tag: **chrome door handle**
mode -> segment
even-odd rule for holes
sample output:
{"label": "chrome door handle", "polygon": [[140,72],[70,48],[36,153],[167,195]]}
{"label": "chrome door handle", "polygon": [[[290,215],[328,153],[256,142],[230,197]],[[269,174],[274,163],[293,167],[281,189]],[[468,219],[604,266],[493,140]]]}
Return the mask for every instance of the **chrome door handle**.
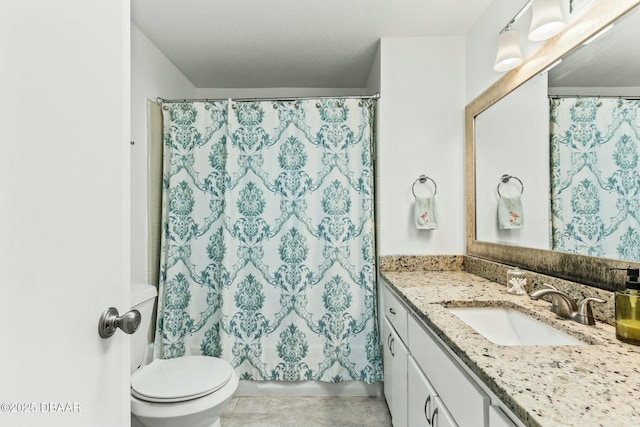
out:
{"label": "chrome door handle", "polygon": [[103,338],[109,338],[114,334],[117,328],[120,328],[124,333],[129,334],[136,332],[141,322],[141,313],[137,310],[132,310],[120,316],[117,309],[112,307],[104,311],[100,318],[98,327],[99,335]]}

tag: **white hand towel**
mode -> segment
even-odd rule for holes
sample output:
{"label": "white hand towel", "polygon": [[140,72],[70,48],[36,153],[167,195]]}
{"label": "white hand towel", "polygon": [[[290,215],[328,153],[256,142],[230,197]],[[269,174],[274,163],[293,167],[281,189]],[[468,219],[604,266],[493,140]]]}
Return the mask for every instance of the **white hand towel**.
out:
{"label": "white hand towel", "polygon": [[523,228],[524,220],[522,202],[520,196],[515,197],[499,197],[498,214],[498,220],[500,229],[519,229]]}
{"label": "white hand towel", "polygon": [[421,229],[438,229],[438,218],[435,197],[416,197],[414,209],[414,217],[416,228]]}

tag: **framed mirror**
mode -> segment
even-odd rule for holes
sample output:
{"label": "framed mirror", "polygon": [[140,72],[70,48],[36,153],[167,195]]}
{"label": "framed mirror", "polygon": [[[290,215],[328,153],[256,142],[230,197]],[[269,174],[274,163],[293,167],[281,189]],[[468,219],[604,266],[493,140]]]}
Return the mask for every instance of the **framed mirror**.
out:
{"label": "framed mirror", "polygon": [[[558,225],[552,227],[554,209],[551,202],[550,189],[552,179],[558,181],[558,172],[550,166],[555,154],[548,149],[550,140],[549,95],[557,96],[564,101],[564,96],[572,91],[571,86],[581,86],[580,95],[591,95],[585,87],[598,85],[596,73],[581,73],[587,80],[578,81],[571,69],[576,63],[583,69],[594,69],[586,64],[596,56],[607,62],[607,56],[582,44],[617,20],[625,21],[627,13],[640,15],[640,10],[632,10],[639,4],[640,0],[617,0],[595,2],[566,27],[564,31],[544,44],[519,67],[509,72],[468,105],[465,110],[466,133],[467,237],[467,255],[515,266],[613,291],[621,279],[609,271],[614,267],[626,267],[637,263],[619,259],[594,251],[589,255],[580,255],[566,251],[551,250],[551,242],[563,244],[558,239]],[[498,225],[498,191],[505,195],[522,193],[522,203],[525,214],[525,225],[519,229],[501,229]],[[604,71],[604,78],[620,77],[625,73],[620,69]],[[566,59],[548,73],[544,72],[561,59]],[[638,56],[629,55],[628,60],[639,62]],[[579,159],[583,166],[592,160]],[[512,178],[503,183],[503,175]],[[639,95],[618,92],[616,95]],[[637,35],[631,42],[637,44]],[[589,83],[588,78],[597,81]]]}

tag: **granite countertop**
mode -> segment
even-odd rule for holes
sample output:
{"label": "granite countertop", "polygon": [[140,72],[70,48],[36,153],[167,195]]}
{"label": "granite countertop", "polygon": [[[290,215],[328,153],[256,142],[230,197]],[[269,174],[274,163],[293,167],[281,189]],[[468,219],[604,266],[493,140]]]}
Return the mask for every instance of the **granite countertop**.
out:
{"label": "granite countertop", "polygon": [[[527,426],[553,427],[558,426],[640,426],[640,405],[638,401],[640,390],[640,348],[616,340],[614,326],[598,322],[593,326],[581,325],[573,321],[559,318],[550,311],[550,303],[542,300],[535,301],[525,296],[507,295],[505,286],[462,271],[419,271],[411,272],[381,271],[383,276],[402,299],[505,404]],[[445,306],[469,306],[486,305],[512,307],[587,343],[583,346],[501,346],[489,341],[447,310]]]}

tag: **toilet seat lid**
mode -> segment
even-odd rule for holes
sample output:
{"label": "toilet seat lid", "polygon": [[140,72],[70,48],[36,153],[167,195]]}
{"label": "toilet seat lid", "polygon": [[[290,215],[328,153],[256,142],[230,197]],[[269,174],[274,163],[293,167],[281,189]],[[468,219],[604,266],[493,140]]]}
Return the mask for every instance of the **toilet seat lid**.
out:
{"label": "toilet seat lid", "polygon": [[154,402],[174,402],[194,399],[212,393],[227,384],[233,375],[233,369],[229,363],[221,359],[207,356],[184,356],[171,359],[157,359],[137,370],[131,377],[131,387],[133,395],[143,400]]}

